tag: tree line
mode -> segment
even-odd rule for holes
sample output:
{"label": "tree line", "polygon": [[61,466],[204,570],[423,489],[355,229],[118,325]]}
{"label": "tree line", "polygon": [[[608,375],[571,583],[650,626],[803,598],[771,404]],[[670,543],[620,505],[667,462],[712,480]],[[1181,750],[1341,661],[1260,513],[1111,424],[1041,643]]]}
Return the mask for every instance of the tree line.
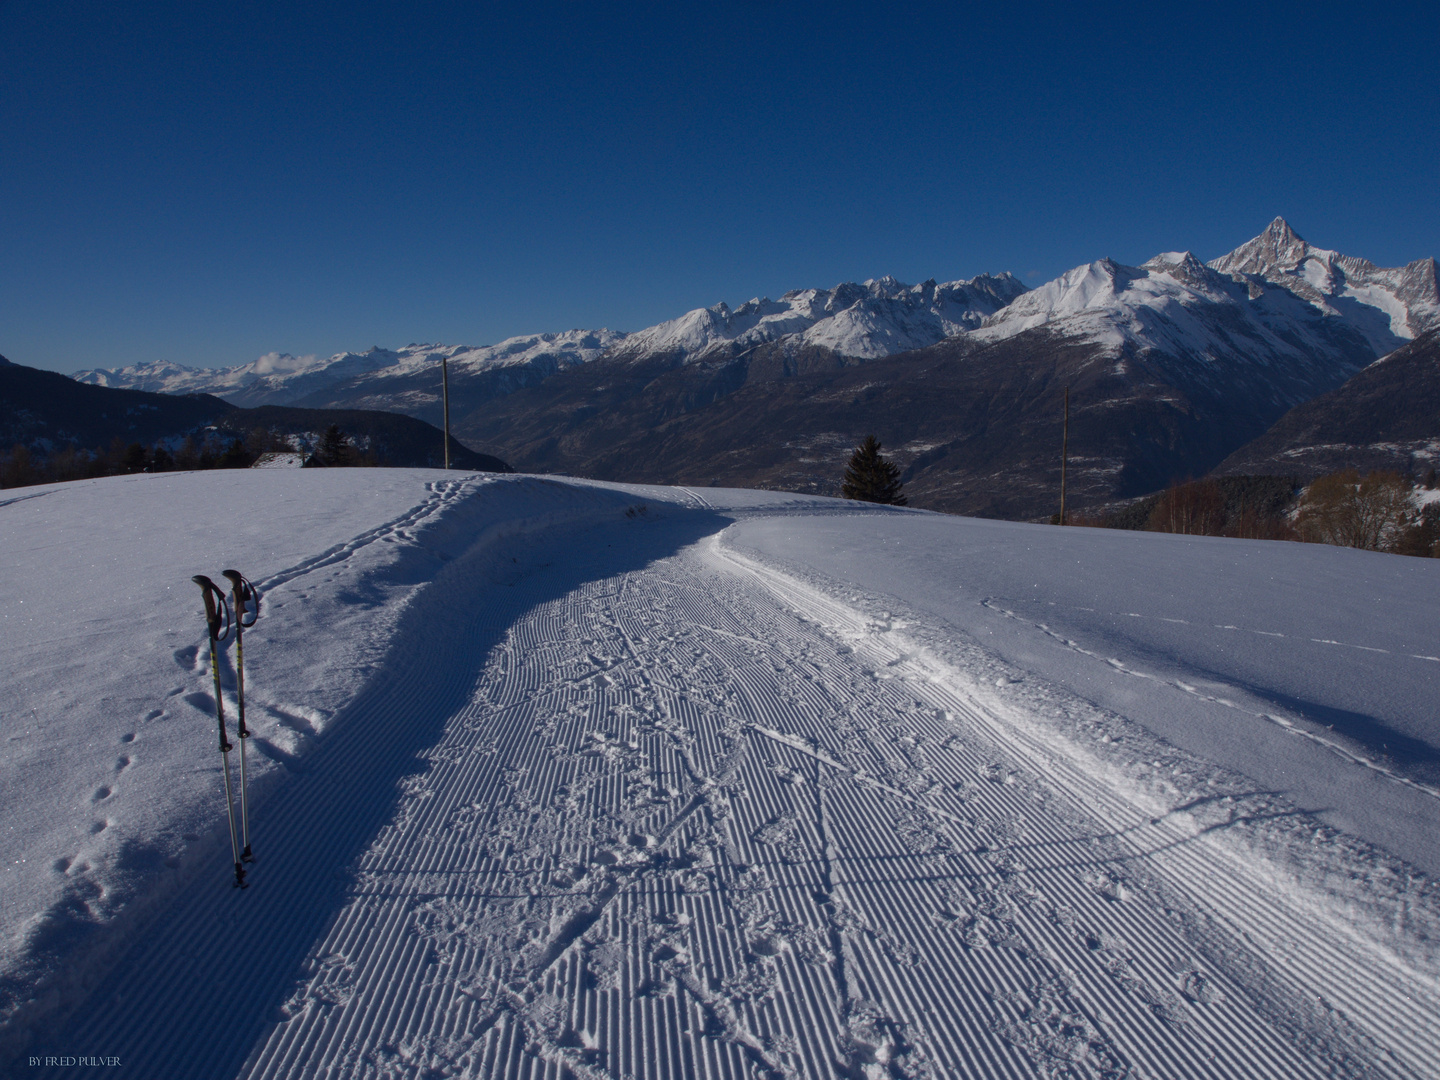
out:
{"label": "tree line", "polygon": [[[1173,483],[1167,490],[1105,515],[1069,515],[1067,523],[1072,525],[1249,539],[1285,540],[1335,545],[1420,557],[1440,557],[1440,499],[1416,500],[1416,481],[1393,471],[1377,470],[1364,475],[1354,468],[1322,476],[1303,488],[1295,478],[1274,476],[1234,476]],[[840,485],[844,498],[900,506],[907,505],[899,468],[881,454],[881,443],[871,434],[852,453]],[[1432,466],[1419,486],[1426,491],[1437,491],[1437,470]],[[1059,524],[1058,513],[1050,521]]]}
{"label": "tree line", "polygon": [[333,423],[314,444],[300,436],[287,436],[262,427],[253,428],[245,437],[224,438],[215,430],[187,436],[177,444],[161,442],[148,446],[116,436],[107,447],[90,450],[70,445],[44,456],[19,443],[0,456],[0,488],[12,488],[44,483],[139,473],[201,470],[250,467],[265,453],[301,453],[306,466],[343,467],[371,466],[383,464],[374,452],[360,449],[346,433]]}
{"label": "tree line", "polygon": [[[1292,477],[1246,476],[1176,482],[1166,491],[1106,515],[1071,517],[1069,524],[1198,535],[1320,543],[1422,557],[1440,557],[1440,500],[1416,501],[1416,482],[1394,471],[1378,470],[1363,475],[1355,468],[1324,475],[1303,488]],[[1437,471],[1432,467],[1419,486],[1424,491],[1437,490]]]}

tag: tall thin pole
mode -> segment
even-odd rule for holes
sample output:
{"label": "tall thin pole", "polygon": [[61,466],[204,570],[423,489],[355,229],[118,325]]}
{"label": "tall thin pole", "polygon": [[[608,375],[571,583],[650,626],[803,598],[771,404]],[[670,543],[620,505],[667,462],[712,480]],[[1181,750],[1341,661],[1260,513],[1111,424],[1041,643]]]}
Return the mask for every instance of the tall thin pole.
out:
{"label": "tall thin pole", "polygon": [[[211,669],[214,686],[220,750],[222,761],[228,820],[236,887],[247,888],[237,835],[234,814],[234,800],[228,754],[233,747],[227,737],[217,655],[217,642],[229,633],[229,616],[224,593],[205,575],[194,575],[191,580],[202,588],[209,636]],[[222,619],[226,623],[223,635],[221,631]]]}
{"label": "tall thin pole", "polygon": [[450,467],[450,432],[448,394],[448,367],[447,358],[442,357],[442,386],[444,421],[444,467],[447,471]]}
{"label": "tall thin pole", "polygon": [[[248,809],[246,747],[250,734],[246,726],[243,651],[243,628],[254,625],[259,613],[259,593],[237,570],[229,569],[221,572],[232,584],[234,624],[236,639],[236,663],[238,714],[238,734],[240,741],[240,787],[242,862],[251,862],[254,858],[248,831]],[[248,606],[252,601],[255,609],[253,615],[248,615]]]}
{"label": "tall thin pole", "polygon": [[1064,420],[1062,444],[1062,466],[1060,511],[1059,524],[1063,527],[1066,523],[1066,490],[1068,463],[1069,385],[1064,388]]}

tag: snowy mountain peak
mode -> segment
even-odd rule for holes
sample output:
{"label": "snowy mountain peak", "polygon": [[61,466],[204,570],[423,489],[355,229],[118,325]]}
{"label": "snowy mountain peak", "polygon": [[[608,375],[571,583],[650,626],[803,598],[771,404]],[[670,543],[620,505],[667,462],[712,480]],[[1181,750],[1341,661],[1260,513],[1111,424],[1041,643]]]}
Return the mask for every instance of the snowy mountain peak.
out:
{"label": "snowy mountain peak", "polygon": [[1221,287],[1221,276],[1201,262],[1190,251],[1162,253],[1147,261],[1140,269],[1153,273],[1164,274],[1203,293],[1212,294]]}
{"label": "snowy mountain peak", "polygon": [[1314,250],[1283,218],[1277,216],[1260,235],[1226,255],[1211,262],[1209,267],[1225,274],[1249,273],[1264,274],[1293,270]]}
{"label": "snowy mountain peak", "polygon": [[631,334],[617,349],[616,356],[631,360],[663,355],[682,358],[687,363],[739,355],[764,343],[786,339],[826,348],[845,356],[871,359],[933,344],[979,325],[983,319],[1026,291],[1009,273],[938,284],[933,279],[913,287],[888,275],[860,283],[846,282],[831,288],[787,291],[778,301],[759,297],[732,310],[723,302]]}
{"label": "snowy mountain peak", "polygon": [[1195,273],[1204,271],[1204,266],[1189,250],[1177,252],[1165,252],[1155,256],[1142,265],[1143,269],[1167,272],[1182,270],[1188,273]]}
{"label": "snowy mountain peak", "polygon": [[1048,283],[1026,293],[997,313],[985,319],[977,336],[992,340],[1006,338],[1057,319],[1093,312],[1107,313],[1116,309],[1117,300],[1134,278],[1147,276],[1144,269],[1124,267],[1108,257],[1072,269]]}
{"label": "snowy mountain peak", "polygon": [[1246,282],[1253,298],[1268,286],[1279,286],[1327,315],[1345,317],[1368,341],[1379,357],[1440,323],[1440,292],[1436,288],[1434,258],[1417,260],[1401,268],[1382,268],[1367,260],[1310,245],[1278,216],[1261,235],[1207,265],[1216,272]]}

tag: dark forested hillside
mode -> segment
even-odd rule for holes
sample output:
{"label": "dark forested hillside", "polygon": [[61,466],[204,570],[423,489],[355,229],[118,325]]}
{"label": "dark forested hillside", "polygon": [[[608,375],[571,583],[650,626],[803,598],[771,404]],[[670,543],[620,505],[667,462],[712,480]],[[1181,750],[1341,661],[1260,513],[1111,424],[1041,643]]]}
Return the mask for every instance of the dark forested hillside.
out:
{"label": "dark forested hillside", "polygon": [[[296,435],[311,443],[332,424],[338,427],[371,461],[405,467],[439,467],[444,461],[443,432],[419,419],[391,412],[270,407],[243,409],[210,395],[170,395],[81,383],[62,375],[0,360],[0,453],[19,445],[38,460],[63,450],[106,452],[116,443],[144,447],[186,439],[223,444],[246,440],[259,428],[279,438]],[[510,471],[510,467],[498,457],[474,452],[452,437],[449,444],[453,468],[486,471]]]}
{"label": "dark forested hillside", "polygon": [[[444,463],[444,438],[441,430],[413,417],[376,410],[309,409],[274,406],[264,406],[250,409],[238,409],[221,418],[215,426],[225,436],[243,438],[256,427],[284,435],[300,435],[312,438],[334,424],[360,448],[381,464],[411,467],[442,467]],[[471,450],[452,436],[450,442],[451,468],[510,473],[511,467],[499,458]]]}
{"label": "dark forested hillside", "polygon": [[1189,475],[1204,475],[1232,449],[1263,431],[1284,409],[1263,371],[1209,388],[1162,354],[1116,357],[1101,346],[1037,329],[991,344],[958,337],[926,349],[858,364],[820,348],[762,347],[739,359],[712,365],[663,360],[585,365],[471,410],[457,429],[472,445],[503,454],[523,471],[552,471],[619,480],[707,485],[757,486],[836,495],[845,463],[862,437],[874,433],[901,467],[912,506],[997,517],[1032,518],[1058,510],[1064,388],[1071,386],[1070,493],[1078,505],[1143,494]]}
{"label": "dark forested hillside", "polygon": [[1247,473],[1295,474],[1305,480],[1351,467],[1364,472],[1381,469],[1404,473],[1432,467],[1440,457],[1440,330],[1431,330],[1360,371],[1339,388],[1291,409],[1261,436],[1228,456],[1215,471],[1223,475]]}
{"label": "dark forested hillside", "polygon": [[161,439],[206,426],[237,410],[235,406],[210,395],[180,396],[82,384],[64,375],[7,362],[0,364],[0,447],[7,448],[18,443],[43,451],[74,445],[86,448],[104,447],[115,438],[147,445]]}

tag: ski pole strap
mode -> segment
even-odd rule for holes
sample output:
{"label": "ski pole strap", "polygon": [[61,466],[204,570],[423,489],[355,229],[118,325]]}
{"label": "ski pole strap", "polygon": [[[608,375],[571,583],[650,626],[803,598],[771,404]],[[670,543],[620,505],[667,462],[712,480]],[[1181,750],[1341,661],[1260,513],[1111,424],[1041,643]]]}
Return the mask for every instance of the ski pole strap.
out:
{"label": "ski pole strap", "polygon": [[[241,627],[246,628],[253,626],[258,617],[260,594],[258,589],[236,570],[228,569],[221,573],[231,583],[234,600],[235,618]],[[252,614],[248,611],[251,604],[255,606]]]}
{"label": "ski pole strap", "polygon": [[217,642],[228,637],[231,623],[230,611],[224,594],[214,582],[206,576],[197,574],[192,577],[192,581],[201,587],[204,601],[208,631],[212,642]]}

